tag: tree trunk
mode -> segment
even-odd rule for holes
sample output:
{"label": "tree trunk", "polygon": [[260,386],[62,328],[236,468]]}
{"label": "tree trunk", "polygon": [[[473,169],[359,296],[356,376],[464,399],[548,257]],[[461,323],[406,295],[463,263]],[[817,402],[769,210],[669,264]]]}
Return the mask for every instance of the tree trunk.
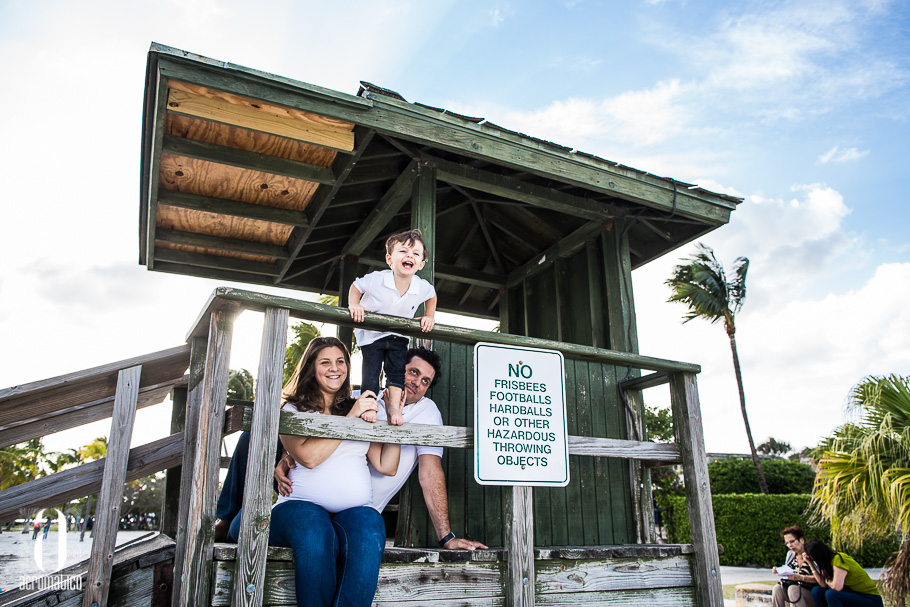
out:
{"label": "tree trunk", "polygon": [[94,494],[90,494],[87,498],[84,513],[83,522],[81,527],[80,538],[80,542],[84,541],[84,537],[86,529],[91,513],[92,505]]}
{"label": "tree trunk", "polygon": [[752,459],[757,475],[761,492],[765,495],[769,493],[766,480],[763,471],[754,443],[746,410],[744,391],[737,349],[734,335],[729,335],[733,359],[735,374],[738,386],[741,409],[749,444]]}

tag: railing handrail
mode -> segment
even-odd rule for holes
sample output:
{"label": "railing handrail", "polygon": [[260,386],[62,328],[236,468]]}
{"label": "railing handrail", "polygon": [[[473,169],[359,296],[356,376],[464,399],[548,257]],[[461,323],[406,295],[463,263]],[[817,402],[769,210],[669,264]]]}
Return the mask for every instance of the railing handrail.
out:
{"label": "railing handrail", "polygon": [[610,363],[620,366],[669,373],[699,373],[701,369],[699,365],[582,345],[565,343],[538,338],[437,324],[431,332],[422,332],[418,321],[368,312],[363,322],[357,324],[351,319],[347,308],[322,304],[281,296],[260,293],[227,287],[218,287],[214,291],[187,336],[187,340],[207,335],[209,314],[215,309],[238,306],[245,310],[265,311],[267,307],[284,308],[289,310],[290,316],[303,320],[322,322],[341,326],[383,331],[392,331],[408,336],[473,345],[480,342],[555,350],[572,359]]}

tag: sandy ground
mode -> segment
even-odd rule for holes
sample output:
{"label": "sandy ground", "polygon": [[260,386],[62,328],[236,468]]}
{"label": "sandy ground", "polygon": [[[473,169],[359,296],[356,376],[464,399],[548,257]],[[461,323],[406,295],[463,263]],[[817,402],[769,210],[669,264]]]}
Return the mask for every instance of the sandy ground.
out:
{"label": "sandy ground", "polygon": [[[80,543],[78,533],[72,532],[65,534],[65,552],[63,552],[63,562],[59,562],[62,545],[60,534],[55,531],[50,531],[46,540],[42,540],[42,533],[38,534],[37,540],[32,540],[32,533],[22,534],[20,530],[4,531],[0,536],[0,591],[10,589],[20,585],[26,577],[32,578],[45,575],[89,558],[92,544],[89,532],[86,533],[84,541]],[[117,536],[117,546],[149,533],[148,531],[120,531]]]}

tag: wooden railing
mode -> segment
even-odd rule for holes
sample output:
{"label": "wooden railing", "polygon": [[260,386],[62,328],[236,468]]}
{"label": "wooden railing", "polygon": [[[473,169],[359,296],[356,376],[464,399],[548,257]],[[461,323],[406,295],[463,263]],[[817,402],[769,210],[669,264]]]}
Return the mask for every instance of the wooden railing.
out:
{"label": "wooden railing", "polygon": [[[428,428],[412,425],[400,427],[319,416],[279,412],[283,357],[289,317],[349,327],[353,324],[346,309],[289,298],[223,287],[216,290],[188,334],[191,352],[182,483],[178,520],[174,604],[184,606],[206,604],[211,594],[214,508],[219,462],[218,450],[222,431],[233,320],[241,310],[256,310],[266,313],[255,401],[276,405],[253,407],[250,420],[251,438],[233,594],[233,605],[261,606],[270,513],[272,466],[271,454],[280,428],[282,433],[347,439],[466,448],[473,446],[471,429],[445,426]],[[533,338],[437,325],[429,335],[421,333],[416,321],[368,313],[362,326],[374,330],[391,330],[404,335],[467,344],[481,342],[551,349],[572,357],[650,371],[655,373],[626,383],[624,389],[634,391],[668,382],[677,443],[666,445],[637,441],[572,436],[569,441],[570,454],[620,458],[642,462],[682,462],[694,553],[695,596],[701,607],[721,607],[722,599],[718,556],[696,382],[697,365]],[[506,548],[509,554],[506,593],[507,605],[534,605],[533,525],[531,487],[510,487]]]}

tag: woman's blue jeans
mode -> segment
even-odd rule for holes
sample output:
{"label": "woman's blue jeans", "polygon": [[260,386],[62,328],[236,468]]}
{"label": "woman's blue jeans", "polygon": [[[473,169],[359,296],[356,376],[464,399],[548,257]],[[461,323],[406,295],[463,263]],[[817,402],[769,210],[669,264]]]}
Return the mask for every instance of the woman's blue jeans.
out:
{"label": "woman's blue jeans", "polygon": [[881,596],[877,595],[847,591],[846,590],[838,591],[828,588],[823,588],[819,586],[814,586],[812,590],[813,601],[816,607],[883,607],[883,600]]}
{"label": "woman's blue jeans", "polygon": [[[269,545],[293,548],[295,563],[295,587],[298,607],[370,607],[376,590],[380,566],[385,543],[385,526],[381,515],[370,506],[356,507],[332,514],[316,504],[300,500],[289,500],[272,508]],[[240,514],[236,518],[238,532]],[[236,529],[231,525],[231,536]]]}

